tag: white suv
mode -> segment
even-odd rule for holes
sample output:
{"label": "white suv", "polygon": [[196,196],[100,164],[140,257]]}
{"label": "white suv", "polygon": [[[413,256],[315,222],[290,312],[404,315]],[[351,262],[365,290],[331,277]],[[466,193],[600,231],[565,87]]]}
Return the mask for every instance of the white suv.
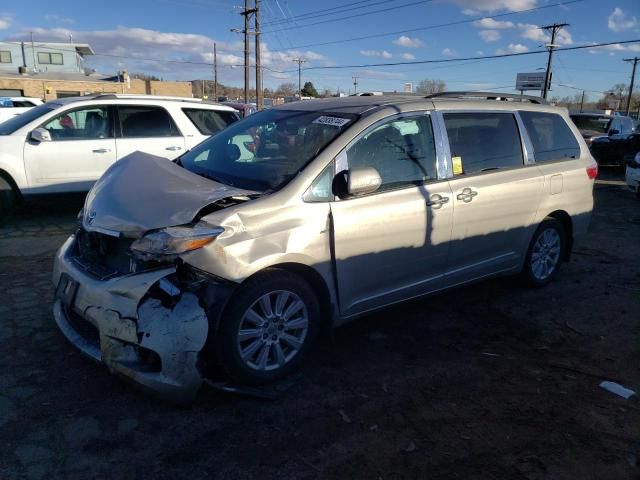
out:
{"label": "white suv", "polygon": [[5,121],[15,116],[19,115],[36,106],[43,104],[43,101],[34,97],[0,97],[0,123]]}
{"label": "white suv", "polygon": [[99,95],[60,99],[35,107],[20,115],[0,124],[0,216],[11,209],[21,195],[87,191],[112,163],[135,151],[141,151],[169,159],[177,157],[211,135],[225,128],[240,118],[231,107],[186,98],[103,94]]}

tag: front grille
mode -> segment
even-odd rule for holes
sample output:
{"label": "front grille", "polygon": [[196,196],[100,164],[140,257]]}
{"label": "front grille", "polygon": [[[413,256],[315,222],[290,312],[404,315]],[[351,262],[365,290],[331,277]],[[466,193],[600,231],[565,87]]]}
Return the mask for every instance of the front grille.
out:
{"label": "front grille", "polygon": [[130,252],[130,246],[134,240],[126,238],[117,238],[97,232],[89,232],[81,228],[76,231],[76,246],[71,258],[77,266],[91,276],[103,280],[111,277],[130,273],[136,270],[136,264]]}

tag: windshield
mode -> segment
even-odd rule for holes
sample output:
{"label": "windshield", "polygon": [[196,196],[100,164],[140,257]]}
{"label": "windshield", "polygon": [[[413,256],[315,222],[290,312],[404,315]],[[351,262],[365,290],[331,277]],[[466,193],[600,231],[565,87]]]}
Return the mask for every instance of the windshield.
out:
{"label": "windshield", "polygon": [[610,117],[602,116],[572,115],[571,118],[579,130],[587,130],[594,131],[602,133],[607,133],[609,129],[609,125],[612,119]]}
{"label": "windshield", "polygon": [[55,109],[50,105],[44,104],[30,109],[21,114],[11,118],[1,123],[0,124],[0,135],[7,135],[11,134],[20,128],[26,125],[32,121]]}
{"label": "windshield", "polygon": [[180,165],[193,172],[216,181],[239,188],[257,191],[277,190],[286,184],[299,172],[322,150],[356,119],[356,115],[340,113],[275,110],[264,110],[236,123],[200,144],[180,158]]}

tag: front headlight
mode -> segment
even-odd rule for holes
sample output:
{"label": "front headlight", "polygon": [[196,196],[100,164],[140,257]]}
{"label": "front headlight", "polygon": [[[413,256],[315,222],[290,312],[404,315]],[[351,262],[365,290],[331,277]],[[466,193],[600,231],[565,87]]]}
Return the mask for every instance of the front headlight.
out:
{"label": "front headlight", "polygon": [[146,254],[175,255],[198,249],[210,243],[225,230],[220,227],[215,227],[210,225],[205,222],[200,222],[193,226],[185,226],[169,227],[159,230],[151,232],[139,239],[133,242],[130,248],[135,252]]}

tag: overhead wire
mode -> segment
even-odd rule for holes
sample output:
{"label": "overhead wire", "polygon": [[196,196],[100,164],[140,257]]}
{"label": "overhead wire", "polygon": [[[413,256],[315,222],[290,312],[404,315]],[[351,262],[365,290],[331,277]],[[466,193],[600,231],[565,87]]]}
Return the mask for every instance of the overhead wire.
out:
{"label": "overhead wire", "polygon": [[[376,1],[370,0],[365,0],[343,5],[339,7],[334,7],[330,9],[321,10],[314,12],[309,12],[305,14],[295,15],[291,15],[286,19],[282,19],[270,22],[265,22],[264,25],[280,24],[293,22],[296,21],[305,21],[310,19],[339,14],[355,10],[398,1],[399,0],[380,0]],[[365,3],[365,5],[354,6],[349,8],[344,8],[357,4],[362,4]],[[312,15],[312,13],[318,13],[317,15]],[[335,11],[328,12],[328,10],[333,10]],[[319,13],[324,11],[326,13]]]}
{"label": "overhead wire", "polygon": [[[325,20],[307,24],[290,26],[272,30],[268,30],[261,32],[266,34],[278,31],[306,28],[312,26],[341,21],[348,20],[361,17],[398,9],[432,2],[434,0],[420,0],[401,5],[396,5],[396,6],[353,15],[332,19]],[[576,1],[584,1],[582,0],[573,0]]]}
{"label": "overhead wire", "polygon": [[[367,35],[336,40],[292,46],[291,49],[300,48],[305,48],[323,46],[370,39],[411,33],[446,27],[472,23],[486,18],[493,19],[499,18],[551,8],[565,6],[586,1],[587,0],[570,0],[551,4],[543,5],[526,9],[498,14],[474,17],[467,19],[431,25],[409,29],[378,33]],[[266,34],[271,32],[262,32]]]}

